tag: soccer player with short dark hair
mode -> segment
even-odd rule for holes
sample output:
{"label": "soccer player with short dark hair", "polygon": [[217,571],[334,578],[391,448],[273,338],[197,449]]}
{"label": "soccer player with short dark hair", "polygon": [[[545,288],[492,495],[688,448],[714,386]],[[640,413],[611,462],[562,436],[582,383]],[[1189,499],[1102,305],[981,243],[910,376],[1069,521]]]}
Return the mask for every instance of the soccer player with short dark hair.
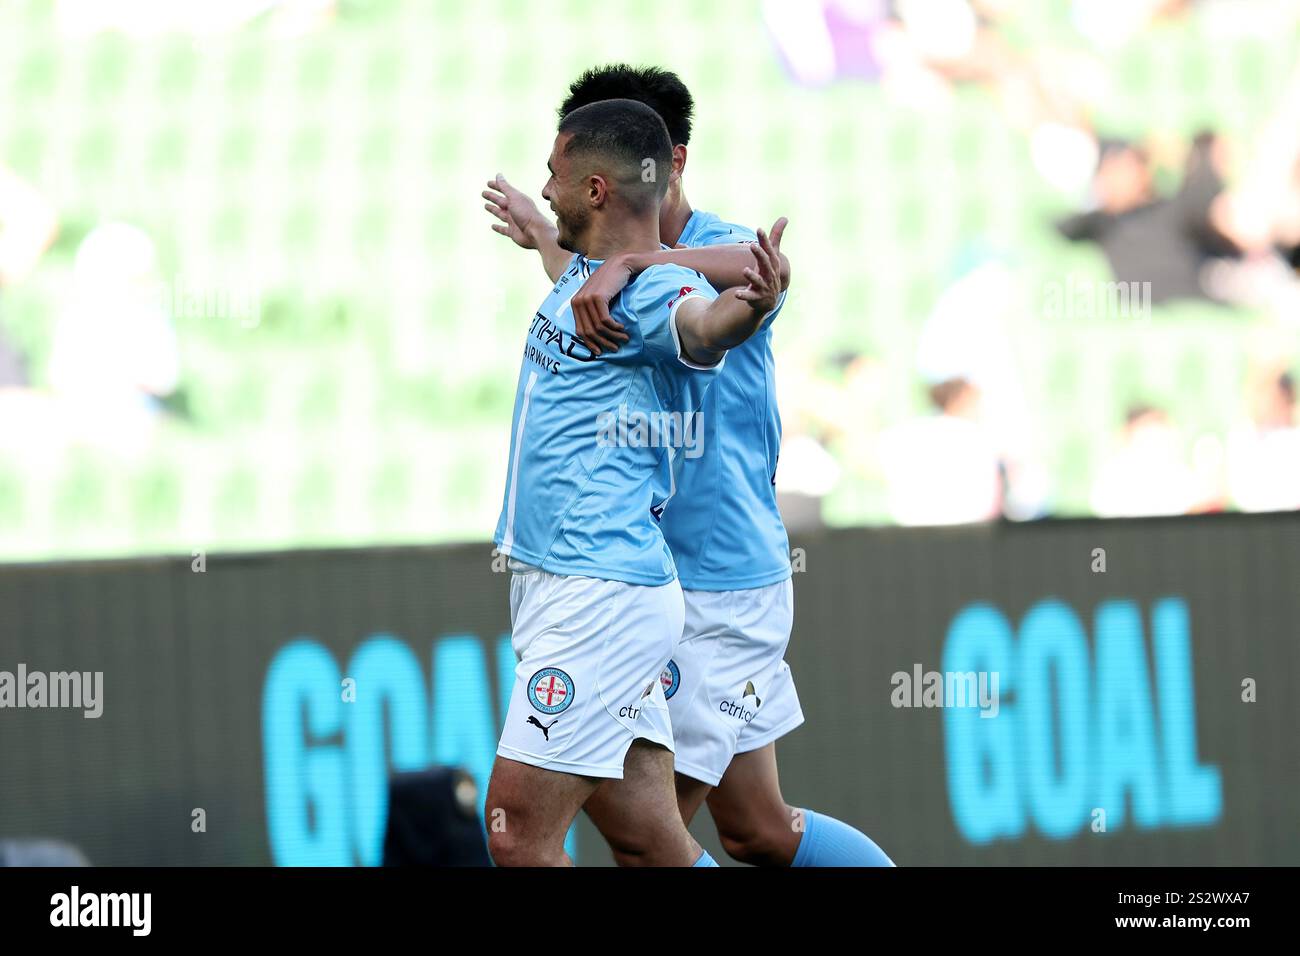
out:
{"label": "soccer player with short dark hair", "polygon": [[620,822],[596,821],[608,839],[625,841],[643,864],[716,865],[687,833],[674,799],[672,751],[636,732],[643,709],[667,709],[660,677],[682,632],[684,606],[673,560],[653,512],[662,500],[671,449],[643,441],[604,442],[596,423],[614,409],[655,420],[695,414],[727,351],[753,334],[779,297],[778,248],[766,239],[748,251],[751,281],[721,297],[697,273],[675,265],[652,265],[628,283],[613,311],[629,336],[617,354],[598,356],[576,335],[570,300],[593,270],[611,253],[658,250],[658,212],[668,181],[645,172],[671,166],[671,142],[662,120],[650,108],[632,100],[607,100],[573,110],[560,123],[548,164],[551,174],[543,193],[557,217],[555,243],[573,252],[529,324],[517,387],[506,488],[494,542],[510,560],[512,640],[519,664],[486,798],[489,818],[504,814],[505,827],[489,827],[489,851],[498,865],[564,865],[564,834],[579,811],[606,781],[604,805]]}
{"label": "soccer player with short dark hair", "polygon": [[[778,781],[774,742],[804,721],[785,653],[794,619],[788,541],[776,502],[775,477],[780,438],[770,326],[773,316],[766,316],[758,332],[732,353],[703,400],[704,431],[710,438],[701,457],[681,460],[674,494],[661,510],[661,528],[671,549],[684,591],[686,612],[684,632],[661,679],[667,697],[673,741],[679,809],[688,824],[706,799],[725,848],[736,859],[753,864],[811,866],[893,865],[871,838],[834,817],[786,805]],[[559,111],[562,116],[607,98],[628,98],[647,104],[663,118],[673,142],[671,179],[659,213],[659,239],[665,245],[691,247],[655,253],[631,252],[609,258],[572,300],[576,331],[596,351],[620,352],[632,338],[609,305],[650,264],[672,261],[700,270],[719,290],[747,281],[734,272],[734,260],[713,257],[722,247],[756,241],[750,230],[689,206],[682,182],[694,112],[694,99],[679,77],[667,70],[617,64],[589,70],[573,83]],[[549,275],[561,266],[557,235],[529,200],[499,176],[484,194],[490,210],[505,223],[493,228],[525,247],[538,250]],[[599,791],[586,808],[597,824],[616,816]],[[657,711],[647,707],[644,733],[653,740]],[[788,264],[782,256],[782,290],[789,281]]]}

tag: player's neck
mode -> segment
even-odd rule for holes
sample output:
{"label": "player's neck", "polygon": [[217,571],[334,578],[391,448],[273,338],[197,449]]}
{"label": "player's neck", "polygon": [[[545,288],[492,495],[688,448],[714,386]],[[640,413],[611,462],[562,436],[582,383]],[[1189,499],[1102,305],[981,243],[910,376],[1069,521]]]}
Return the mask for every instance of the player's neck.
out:
{"label": "player's neck", "polygon": [[589,259],[602,260],[619,253],[640,252],[657,252],[660,248],[657,222],[652,216],[644,219],[625,218],[615,223],[594,222],[584,252]]}
{"label": "player's neck", "polygon": [[671,247],[676,245],[693,213],[692,209],[682,189],[678,186],[671,187],[661,206],[659,221],[660,242]]}

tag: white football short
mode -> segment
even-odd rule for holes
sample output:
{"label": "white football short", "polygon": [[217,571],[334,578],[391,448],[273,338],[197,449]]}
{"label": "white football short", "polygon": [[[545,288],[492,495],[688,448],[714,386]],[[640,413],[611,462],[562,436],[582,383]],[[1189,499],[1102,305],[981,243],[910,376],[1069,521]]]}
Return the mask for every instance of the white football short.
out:
{"label": "white football short", "polygon": [[[684,611],[681,587],[676,580],[664,586],[643,586],[579,576],[562,576],[512,562],[511,591],[512,643],[518,662],[509,706],[497,753],[503,757],[546,769],[588,776],[622,779],[624,759],[647,706],[669,719],[659,679],[682,632]],[[671,727],[660,725],[657,741],[672,750]]]}
{"label": "white football short", "polygon": [[667,701],[666,713],[653,706],[644,707],[636,735],[674,749],[676,771],[716,787],[734,755],[760,749],[804,723],[804,718],[790,670],[784,659],[793,623],[793,591],[790,579],[764,587],[731,591],[684,591],[686,625],[660,681]]}

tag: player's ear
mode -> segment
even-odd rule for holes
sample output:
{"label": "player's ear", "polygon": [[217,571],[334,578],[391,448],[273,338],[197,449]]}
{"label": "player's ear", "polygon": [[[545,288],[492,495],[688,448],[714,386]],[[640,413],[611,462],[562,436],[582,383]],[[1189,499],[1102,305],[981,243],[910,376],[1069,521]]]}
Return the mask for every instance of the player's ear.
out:
{"label": "player's ear", "polygon": [[589,196],[589,202],[592,207],[600,207],[607,201],[609,194],[609,185],[603,176],[598,175],[594,175],[588,178]]}
{"label": "player's ear", "polygon": [[680,144],[673,146],[672,157],[672,170],[671,175],[673,179],[679,178],[684,171],[687,155],[687,149],[685,145]]}

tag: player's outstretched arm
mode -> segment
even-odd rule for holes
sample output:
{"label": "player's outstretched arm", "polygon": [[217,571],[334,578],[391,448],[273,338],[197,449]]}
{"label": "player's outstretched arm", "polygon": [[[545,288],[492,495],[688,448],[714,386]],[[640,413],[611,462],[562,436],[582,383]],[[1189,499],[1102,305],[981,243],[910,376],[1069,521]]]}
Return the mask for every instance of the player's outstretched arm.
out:
{"label": "player's outstretched arm", "polygon": [[[628,338],[624,327],[610,316],[609,303],[637,274],[655,264],[675,264],[695,270],[704,276],[715,289],[722,291],[748,285],[746,270],[753,266],[755,261],[748,244],[736,243],[696,248],[678,248],[647,253],[624,253],[610,257],[591,275],[571,301],[577,333],[598,356],[603,351],[616,351]],[[789,261],[780,251],[781,238],[788,220],[782,216],[773,226],[771,237],[779,262],[780,290],[788,288],[790,277]]]}
{"label": "player's outstretched arm", "polygon": [[[654,264],[676,264],[701,273],[715,289],[720,291],[748,284],[743,270],[752,267],[754,259],[748,250],[748,243],[731,243],[695,248],[678,248],[650,253],[626,254],[633,276]],[[783,231],[786,221],[783,217],[773,226],[772,235],[777,245],[780,286],[782,292],[790,285],[790,265],[788,259],[779,250],[779,229]]]}
{"label": "player's outstretched arm", "polygon": [[707,304],[699,297],[686,298],[677,308],[676,319],[677,333],[684,357],[697,364],[706,366],[717,365],[727,350],[743,343],[760,327],[765,316],[774,309],[781,292],[779,249],[780,230],[784,224],[783,219],[774,228],[772,238],[759,229],[757,242],[747,246],[753,261],[751,266],[743,269],[746,286],[729,289]]}
{"label": "player's outstretched arm", "polygon": [[500,173],[487,183],[487,187],[481,194],[486,201],[484,208],[502,222],[492,224],[493,231],[508,237],[520,247],[539,251],[545,271],[552,281],[557,281],[567,267],[572,255],[560,247],[557,240],[558,230],[538,209],[532,199],[508,183]]}

